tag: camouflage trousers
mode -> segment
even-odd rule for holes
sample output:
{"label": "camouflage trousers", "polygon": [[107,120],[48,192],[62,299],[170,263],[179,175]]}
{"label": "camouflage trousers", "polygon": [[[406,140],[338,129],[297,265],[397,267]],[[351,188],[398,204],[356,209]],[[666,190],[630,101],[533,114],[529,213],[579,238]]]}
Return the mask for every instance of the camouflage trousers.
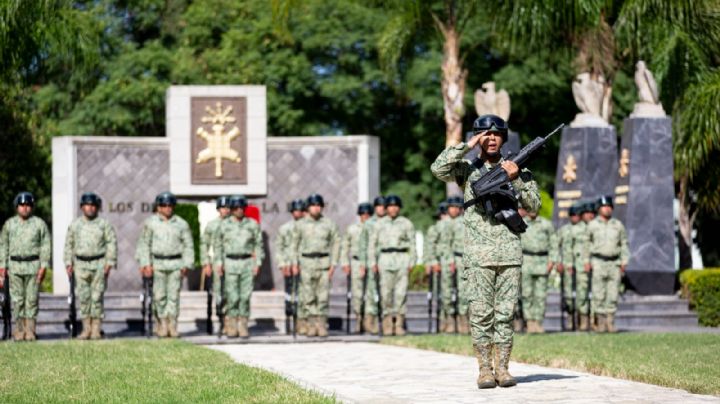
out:
{"label": "camouflage trousers", "polygon": [[251,296],[254,286],[254,278],[251,266],[247,266],[237,271],[225,271],[225,286],[224,295],[225,299],[224,314],[229,317],[250,317],[250,302]]}
{"label": "camouflage trousers", "polygon": [[364,311],[365,315],[377,316],[377,305],[375,293],[374,281],[371,276],[365,282],[365,277],[361,276],[360,271],[360,262],[354,259],[351,263],[351,291],[352,295],[351,306],[354,313],[359,314],[362,312],[363,304],[364,302]]}
{"label": "camouflage trousers", "polygon": [[520,280],[520,266],[481,266],[466,262],[466,267],[463,273],[467,286],[467,296],[469,303],[470,324],[473,344],[477,346],[490,343],[501,344],[513,344],[513,331],[512,322],[516,305],[518,301],[518,292]]}
{"label": "camouflage trousers", "polygon": [[[583,315],[589,314],[590,305],[588,299],[588,284],[589,278],[587,273],[580,269],[580,271],[576,271],[575,275],[576,279],[576,308],[577,312]],[[564,286],[565,300],[569,311],[572,310],[573,305],[572,298],[572,274],[567,270],[563,272],[565,285]]]}
{"label": "camouflage trousers", "polygon": [[614,261],[609,261],[593,258],[591,260],[592,270],[592,309],[593,313],[602,314],[614,314],[617,310],[617,304],[619,293],[619,289],[621,278],[621,274],[618,263]]}
{"label": "camouflage trousers", "polygon": [[408,273],[407,268],[393,269],[379,268],[380,278],[382,316],[388,316],[405,315],[406,311],[406,307],[408,284]]}
{"label": "camouflage trousers", "polygon": [[526,321],[543,321],[545,316],[547,292],[548,290],[548,275],[538,275],[522,273],[521,278],[521,286],[523,315]]}
{"label": "camouflage trousers", "polygon": [[39,285],[36,279],[37,274],[16,274],[11,269],[8,273],[12,308],[12,314],[15,319],[24,318],[28,318],[33,319],[37,318],[38,313]]}
{"label": "camouflage trousers", "polygon": [[182,281],[181,270],[156,270],[153,271],[153,306],[155,314],[157,318],[177,318],[179,313],[179,300]]}
{"label": "camouflage trousers", "polygon": [[75,293],[79,303],[81,316],[84,318],[103,318],[104,312],[103,298],[106,287],[106,279],[104,273],[103,265],[80,265],[76,264],[74,268],[74,272],[76,288]]}
{"label": "camouflage trousers", "polygon": [[[441,273],[440,291],[441,303],[441,315],[445,318],[452,317],[456,315],[467,315],[468,311],[468,303],[465,289],[467,288],[465,280],[463,278],[463,268],[462,264],[456,264],[456,270],[457,274],[452,273],[449,265],[442,264]],[[457,288],[454,298],[457,299],[457,303],[453,301],[453,288]]]}
{"label": "camouflage trousers", "polygon": [[299,300],[300,306],[298,313],[298,318],[305,318],[318,316],[325,317],[328,315],[329,307],[329,298],[330,284],[328,266],[319,267],[314,263],[315,259],[308,259],[302,258],[300,267],[301,271],[299,290]]}

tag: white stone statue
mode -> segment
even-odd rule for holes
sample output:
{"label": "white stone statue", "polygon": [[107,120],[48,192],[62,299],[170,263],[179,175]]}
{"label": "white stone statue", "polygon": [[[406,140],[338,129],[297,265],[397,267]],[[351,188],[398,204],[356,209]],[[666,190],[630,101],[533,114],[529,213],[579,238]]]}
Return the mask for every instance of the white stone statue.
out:
{"label": "white stone statue", "polygon": [[500,91],[496,91],[495,82],[487,82],[482,84],[481,89],[476,90],[475,95],[474,93],[476,111],[479,116],[487,114],[493,114],[499,116],[507,122],[510,114],[510,97],[506,90],[502,89]]}
{"label": "white stone statue", "polygon": [[634,78],[637,87],[639,100],[635,105],[630,117],[645,118],[652,118],[665,117],[666,114],[659,100],[659,93],[655,79],[651,71],[647,69],[644,61],[638,61],[636,65],[636,70]]}
{"label": "white stone statue", "polygon": [[608,127],[612,109],[611,100],[612,88],[606,82],[602,75],[598,75],[593,77],[590,73],[586,72],[577,75],[576,79],[572,84],[572,90],[574,99],[580,111],[570,125],[572,127]]}

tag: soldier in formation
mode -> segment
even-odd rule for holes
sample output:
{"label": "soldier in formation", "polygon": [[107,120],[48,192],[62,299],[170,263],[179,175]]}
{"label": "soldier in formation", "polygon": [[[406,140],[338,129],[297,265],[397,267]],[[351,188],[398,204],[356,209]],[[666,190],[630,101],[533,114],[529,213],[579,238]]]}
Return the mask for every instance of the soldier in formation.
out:
{"label": "soldier in formation", "polygon": [[[463,258],[465,275],[467,279],[467,294],[470,306],[470,321],[473,344],[479,364],[480,371],[477,383],[479,388],[507,387],[516,385],[516,380],[507,372],[513,345],[513,330],[511,323],[517,302],[522,260],[522,251],[519,235],[484,210],[482,204],[475,204],[466,209],[464,216],[466,239]],[[495,166],[500,165],[506,171],[519,198],[519,204],[527,210],[536,211],[540,208],[540,198],[536,183],[527,169],[522,170],[513,162],[502,158],[500,148],[507,139],[508,126],[504,120],[494,115],[482,115],[473,124],[473,137],[468,141],[446,148],[437,158],[431,167],[433,175],[446,182],[457,182],[464,190],[464,199],[466,203],[474,200],[471,184],[480,178]],[[482,164],[475,164],[463,159],[464,155],[477,145],[481,147]]]}
{"label": "soldier in formation", "polygon": [[564,299],[563,305],[567,314],[574,316],[566,320],[565,328],[570,329],[574,323],[573,318],[576,314],[577,308],[577,299],[573,300],[573,290],[577,283],[572,280],[577,277],[574,270],[573,257],[573,228],[581,222],[579,205],[572,205],[568,211],[570,221],[559,228],[557,233],[558,247],[558,261],[556,265],[558,274],[564,278],[562,282]]}
{"label": "soldier in formation", "polygon": [[617,303],[621,278],[624,273],[629,257],[629,251],[625,227],[620,221],[612,217],[613,209],[613,202],[612,197],[604,196],[597,201],[599,216],[587,224],[587,242],[583,251],[583,261],[586,272],[591,271],[592,281],[592,312],[596,315],[597,331],[602,332],[616,332],[614,317],[617,310]]}
{"label": "soldier in formation", "polygon": [[173,213],[177,202],[176,198],[171,192],[163,192],[156,197],[155,202],[157,212],[147,219],[144,223],[142,231],[137,243],[136,257],[139,261],[144,275],[153,277],[153,304],[155,315],[158,319],[157,337],[178,337],[177,322],[179,311],[179,301],[182,279],[193,266],[194,260],[193,240],[188,223],[183,219]]}
{"label": "soldier in formation", "polygon": [[563,244],[563,263],[564,270],[575,276],[575,284],[576,308],[579,318],[579,330],[584,331],[589,331],[592,324],[590,314],[590,285],[589,270],[585,270],[583,258],[583,253],[588,242],[587,231],[587,225],[594,217],[594,204],[590,203],[582,203],[575,206],[575,210],[581,218],[571,228],[568,235]]}
{"label": "soldier in formation", "polygon": [[8,274],[12,309],[12,315],[15,320],[15,327],[13,331],[13,337],[15,341],[25,340],[33,342],[36,338],[36,321],[38,313],[38,307],[39,287],[45,275],[46,268],[50,267],[51,251],[50,233],[47,226],[43,220],[33,215],[35,200],[34,196],[28,192],[20,192],[14,199],[14,205],[17,215],[7,220],[0,231],[0,283],[4,282],[6,274]]}
{"label": "soldier in formation", "polygon": [[[433,282],[433,288],[432,292],[436,299],[437,305],[441,307],[441,301],[440,292],[441,286],[439,282],[441,278],[441,270],[439,252],[440,235],[440,231],[448,217],[447,211],[448,207],[447,201],[442,201],[438,206],[435,214],[436,220],[428,229],[424,239],[423,252],[423,261],[425,265],[426,274],[431,281],[437,276],[438,281]],[[441,319],[441,323],[438,332],[444,332],[445,328],[444,320]]]}
{"label": "soldier in formation", "polygon": [[116,266],[117,258],[117,240],[115,230],[111,224],[102,218],[98,217],[98,212],[101,207],[101,200],[95,193],[84,193],[80,199],[81,216],[77,218],[70,224],[66,236],[64,250],[64,261],[68,275],[75,278],[75,293],[79,300],[82,319],[82,331],[78,338],[82,340],[91,339],[96,340],[101,338],[101,323],[104,316],[103,297],[106,287],[106,282],[112,268]]}
{"label": "soldier in formation", "polygon": [[411,221],[399,214],[403,203],[397,195],[390,195],[385,198],[386,217],[381,220],[374,226],[368,249],[368,263],[374,272],[379,274],[382,316],[382,330],[384,335],[405,335],[404,321],[406,312],[406,306],[408,283],[408,275],[416,261],[415,242],[415,230]]}
{"label": "soldier in formation", "polygon": [[238,337],[245,338],[249,337],[248,324],[250,313],[250,300],[254,285],[254,279],[258,274],[264,255],[261,230],[257,222],[245,216],[245,210],[248,205],[246,198],[242,194],[229,197],[229,207],[232,215],[221,222],[213,240],[214,262],[218,276],[225,276],[223,295],[225,322],[225,333],[229,338]]}
{"label": "soldier in formation", "polygon": [[[379,321],[378,302],[380,298],[380,292],[373,277],[380,276],[373,272],[372,277],[368,277],[366,282],[365,297],[365,321],[364,328],[374,335],[378,334],[379,330]],[[378,196],[373,201],[374,214],[365,223],[367,230],[368,244],[374,233],[377,224],[386,216],[385,199],[383,196]],[[366,276],[370,276],[369,270],[372,268],[368,266],[366,269],[368,272]],[[368,252],[366,250],[366,260],[368,260],[367,256]]]}
{"label": "soldier in formation", "polygon": [[340,237],[335,223],[322,215],[324,200],[322,196],[317,194],[312,194],[307,199],[307,216],[299,220],[294,227],[292,240],[293,250],[293,273],[300,274],[300,300],[306,307],[308,316],[307,325],[307,336],[317,336],[324,337],[328,336],[327,325],[330,283],[339,254]]}
{"label": "soldier in formation", "polygon": [[[293,264],[293,250],[292,239],[295,226],[299,220],[305,216],[306,210],[305,201],[301,199],[295,199],[289,203],[288,210],[292,217],[291,220],[281,225],[276,236],[274,248],[275,252],[275,259],[287,283],[293,276],[292,270]],[[295,307],[297,320],[296,328],[296,332],[301,335],[307,334],[307,313],[306,306],[298,299]]]}
{"label": "soldier in formation", "polygon": [[[447,307],[448,312],[453,314],[457,319],[457,331],[461,334],[470,334],[468,313],[469,307],[467,295],[467,278],[464,269],[463,259],[464,255],[464,238],[465,228],[462,213],[464,201],[463,196],[455,196],[448,199],[448,212],[450,219],[447,226],[447,242],[443,244],[442,250],[445,251],[446,258],[448,265],[448,280],[443,279],[443,284],[447,284],[450,288],[454,285],[455,292],[448,303],[447,299],[443,299],[443,305]],[[453,332],[453,323],[451,320],[445,332]],[[444,297],[447,292],[444,289],[443,293]]]}
{"label": "soldier in formation", "polygon": [[368,233],[366,224],[373,212],[373,206],[368,203],[361,203],[358,207],[357,213],[359,217],[359,222],[353,224],[348,227],[342,238],[339,261],[345,274],[350,276],[351,292],[352,299],[351,303],[352,309],[356,317],[356,325],[355,332],[359,333],[361,330],[361,325],[368,331],[372,326],[369,321],[363,318],[363,304],[365,300],[367,257]]}
{"label": "soldier in formation", "polygon": [[219,216],[208,222],[200,238],[200,262],[203,268],[203,274],[206,279],[212,279],[213,296],[217,299],[222,292],[220,279],[217,272],[212,270],[214,253],[213,246],[213,241],[223,220],[228,217],[230,212],[228,196],[221,196],[216,199],[216,209]]}
{"label": "soldier in formation", "polygon": [[521,236],[521,242],[523,258],[522,262],[521,291],[523,303],[523,316],[526,322],[528,333],[543,333],[544,329],[542,324],[545,316],[546,302],[548,287],[548,278],[554,267],[554,263],[557,259],[557,243],[554,229],[550,221],[538,215],[537,210],[528,210],[524,216],[524,220],[527,226],[526,231]]}

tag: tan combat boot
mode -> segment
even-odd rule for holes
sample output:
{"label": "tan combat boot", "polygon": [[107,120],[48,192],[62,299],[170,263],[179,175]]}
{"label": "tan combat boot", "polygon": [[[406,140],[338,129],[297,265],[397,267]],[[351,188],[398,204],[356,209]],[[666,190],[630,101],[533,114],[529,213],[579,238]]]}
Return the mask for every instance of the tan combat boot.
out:
{"label": "tan combat boot", "polygon": [[14,341],[23,341],[25,333],[24,329],[25,323],[25,319],[23,318],[18,318],[15,322],[15,326],[13,332],[13,337]]}
{"label": "tan combat boot", "polygon": [[327,323],[327,319],[328,318],[320,316],[322,317],[316,317],[317,336],[322,337],[326,337],[328,336]]}
{"label": "tan combat boot", "polygon": [[364,327],[364,320],[360,313],[356,313],[356,319],[355,323],[354,332],[359,335]]}
{"label": "tan combat boot", "polygon": [[580,318],[579,330],[582,331],[588,331],[589,329],[589,316],[582,314],[578,317]]}
{"label": "tan combat boot", "polygon": [[314,317],[308,317],[307,322],[307,331],[306,335],[309,337],[314,337],[318,335],[317,322],[317,318],[313,316]]}
{"label": "tan combat boot", "polygon": [[159,338],[163,338],[168,337],[168,319],[164,318],[159,318],[157,321],[157,327],[156,334]]}
{"label": "tan combat boot", "polygon": [[446,322],[444,318],[441,318],[439,324],[439,326],[438,333],[442,333],[446,332]]}
{"label": "tan combat boot", "polygon": [[90,339],[94,340],[98,340],[102,338],[101,329],[101,321],[103,321],[99,318],[92,318],[91,321],[91,330]]}
{"label": "tan combat boot", "polygon": [[514,386],[518,383],[515,378],[509,374],[508,369],[510,357],[512,349],[512,344],[496,344],[494,348],[495,350],[495,379],[499,387],[509,387]]}
{"label": "tan combat boot", "polygon": [[605,314],[596,314],[596,324],[595,331],[598,332],[605,332],[607,331],[606,324],[606,318]]}
{"label": "tan combat boot", "polygon": [[369,329],[371,334],[376,336],[379,332],[379,321],[378,317],[374,316],[370,316],[369,325]]}
{"label": "tan combat boot", "polygon": [[542,325],[542,321],[536,321],[535,324],[535,332],[540,334],[545,333],[545,331]]}
{"label": "tan combat boot", "polygon": [[82,340],[86,340],[90,338],[91,332],[92,322],[92,318],[87,317],[89,318],[83,318],[82,321],[82,332],[77,337],[77,339]]}
{"label": "tan combat boot", "polygon": [[455,320],[454,317],[450,316],[446,319],[446,323],[445,332],[447,333],[451,333],[451,334],[456,332]]}
{"label": "tan combat boot", "polygon": [[26,341],[35,341],[36,339],[36,321],[37,320],[29,318],[25,320],[25,337],[24,337]]}
{"label": "tan combat boot", "polygon": [[473,345],[479,366],[479,375],[477,380],[477,384],[479,389],[493,388],[496,387],[496,382],[492,370],[492,344],[485,344],[478,346]]}
{"label": "tan combat boot", "polygon": [[470,333],[469,320],[467,315],[464,315],[459,317],[459,333],[464,334],[462,335],[467,335]]}
{"label": "tan combat boot", "polygon": [[523,332],[523,323],[521,319],[513,319],[513,328],[516,333],[520,333]]}
{"label": "tan combat boot", "polygon": [[536,322],[533,320],[527,320],[526,325],[526,332],[529,334],[535,333],[536,331]]}
{"label": "tan combat boot", "polygon": [[235,317],[225,317],[225,331],[226,329],[225,335],[229,338],[233,338],[238,337],[237,320]]}
{"label": "tan combat boot", "polygon": [[248,323],[248,318],[246,317],[239,317],[238,320],[238,336],[242,338],[248,338],[249,336]]}
{"label": "tan combat boot", "polygon": [[371,333],[372,331],[372,325],[371,321],[372,317],[373,316],[367,315],[363,317],[363,329],[365,333]]}
{"label": "tan combat boot", "polygon": [[297,331],[296,329],[297,334],[302,335],[306,335],[307,333],[307,320],[305,319],[298,318],[296,328],[297,326]]}
{"label": "tan combat boot", "polygon": [[388,336],[389,336],[393,334],[393,323],[392,316],[387,315],[383,317],[382,326],[383,335]]}
{"label": "tan combat boot", "polygon": [[396,316],[395,321],[394,334],[397,336],[404,336],[406,333],[404,326],[404,319],[405,321],[404,315],[400,315],[402,314]]}
{"label": "tan combat boot", "polygon": [[607,332],[611,333],[615,333],[617,332],[617,328],[615,326],[615,317],[614,313],[610,314],[606,314],[606,326]]}
{"label": "tan combat boot", "polygon": [[171,317],[167,319],[168,323],[168,336],[172,338],[178,338],[179,334],[177,330],[177,320],[175,317]]}

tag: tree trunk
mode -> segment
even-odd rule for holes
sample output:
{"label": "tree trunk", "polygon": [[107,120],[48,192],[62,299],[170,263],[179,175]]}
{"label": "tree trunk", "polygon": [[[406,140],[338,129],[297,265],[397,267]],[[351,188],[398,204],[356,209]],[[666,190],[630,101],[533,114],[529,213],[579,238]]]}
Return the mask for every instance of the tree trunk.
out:
{"label": "tree trunk", "polygon": [[692,235],[692,231],[697,212],[692,212],[691,202],[689,194],[689,179],[687,175],[681,176],[678,195],[679,205],[678,220],[678,224],[680,235],[678,242],[679,250],[679,269],[692,268],[693,264],[692,259],[692,248],[693,244]]}
{"label": "tree trunk", "polygon": [[[454,25],[445,25],[441,31],[444,37],[441,87],[443,96],[444,116],[446,127],[446,147],[455,145],[461,142],[463,138],[462,127],[462,118],[465,112],[464,103],[464,96],[466,83],[467,71],[463,69],[459,54],[459,46],[460,36]],[[447,195],[461,194],[461,191],[458,185],[453,183],[447,183]]]}

